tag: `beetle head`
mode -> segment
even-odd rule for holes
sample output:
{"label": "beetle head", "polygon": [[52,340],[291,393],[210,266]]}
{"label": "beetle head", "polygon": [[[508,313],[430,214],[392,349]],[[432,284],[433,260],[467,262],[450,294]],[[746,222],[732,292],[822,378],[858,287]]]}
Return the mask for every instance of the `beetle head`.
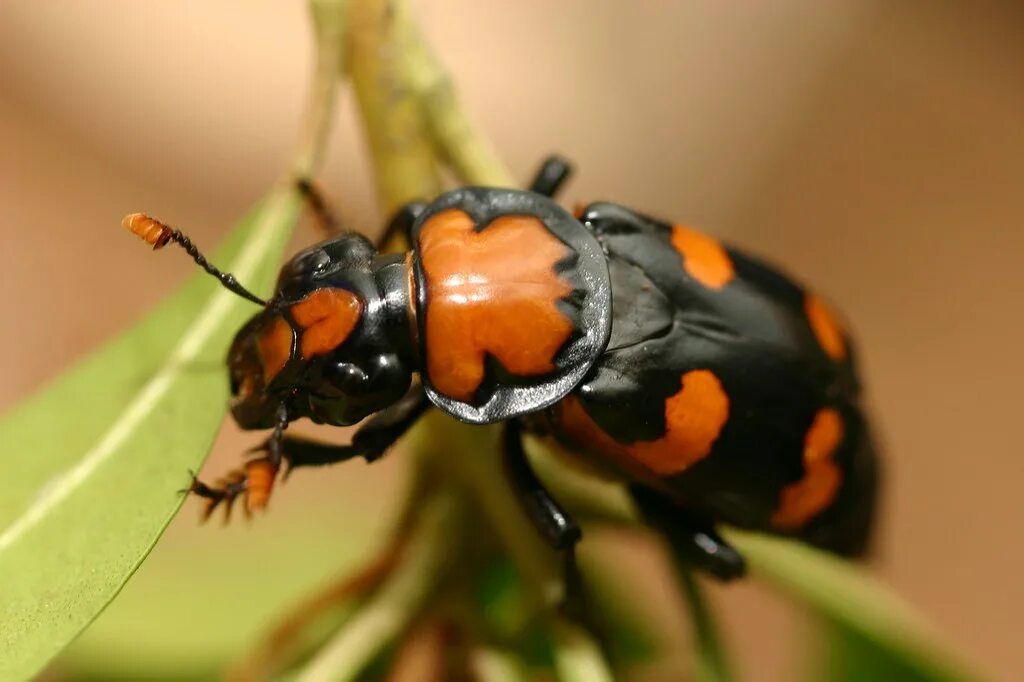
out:
{"label": "beetle head", "polygon": [[249,430],[272,426],[279,406],[285,404],[289,420],[307,417],[316,422],[342,426],[352,424],[396,402],[408,389],[412,376],[408,361],[399,354],[387,332],[387,305],[373,270],[375,250],[365,237],[347,234],[300,252],[282,268],[274,298],[238,332],[228,354],[228,365],[233,397],[231,411],[239,425]]}

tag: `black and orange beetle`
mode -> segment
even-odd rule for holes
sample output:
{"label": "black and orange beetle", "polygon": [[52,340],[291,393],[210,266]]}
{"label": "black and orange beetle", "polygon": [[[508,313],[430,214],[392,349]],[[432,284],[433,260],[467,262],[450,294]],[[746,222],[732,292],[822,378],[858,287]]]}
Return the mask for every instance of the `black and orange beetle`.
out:
{"label": "black and orange beetle", "polygon": [[[412,248],[407,253],[383,254],[365,236],[346,232],[299,253],[282,268],[273,298],[264,302],[207,263],[183,234],[139,213],[125,219],[125,225],[157,248],[176,241],[230,289],[264,306],[236,335],[228,356],[234,418],[244,429],[274,429],[260,456],[214,487],[195,481],[191,491],[207,499],[207,513],[245,493],[248,509],[265,505],[279,468],[329,464],[358,456],[376,460],[430,407],[469,424],[504,422],[508,476],[536,527],[554,547],[571,552],[581,532],[534,475],[520,445],[523,430],[554,437],[569,452],[620,474],[649,521],[667,534],[684,557],[723,580],[743,574],[744,559],[714,531],[715,522],[795,537],[842,554],[858,555],[866,548],[876,496],[876,457],[862,413],[851,342],[825,303],[779,271],[687,226],[666,224],[614,203],[594,203],[571,215],[551,199],[570,172],[564,160],[546,160],[529,191],[471,187],[448,192],[430,203],[409,205],[392,220],[384,239],[404,231]],[[362,423],[348,446],[327,445],[283,434],[288,423],[301,418],[338,426]]]}

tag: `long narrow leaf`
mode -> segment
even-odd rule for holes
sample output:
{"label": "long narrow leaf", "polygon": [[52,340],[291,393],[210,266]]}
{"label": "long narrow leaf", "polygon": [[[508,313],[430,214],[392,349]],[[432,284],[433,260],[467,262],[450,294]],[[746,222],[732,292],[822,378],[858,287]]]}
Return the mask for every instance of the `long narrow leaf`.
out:
{"label": "long narrow leaf", "polygon": [[740,531],[730,531],[727,536],[747,558],[753,575],[773,583],[801,600],[833,623],[833,645],[856,646],[861,657],[871,650],[876,659],[885,661],[885,669],[914,671],[914,675],[905,679],[957,682],[980,679],[979,675],[950,648],[919,613],[897,594],[851,563],[799,543]]}
{"label": "long narrow leaf", "polygon": [[[220,288],[209,276],[197,274],[182,290],[136,326],[94,353],[70,372],[0,421],[0,437],[7,459],[6,475],[0,478],[0,679],[24,679],[36,673],[92,620],[116,594],[146,556],[184,499],[177,491],[188,483],[187,470],[199,468],[223,416],[227,393],[223,362],[229,338],[255,307]],[[215,262],[258,291],[267,289],[299,208],[299,198],[288,188],[276,188],[249,214],[214,258]]]}
{"label": "long narrow leaf", "polygon": [[956,674],[934,666],[924,667],[911,663],[857,631],[836,622],[824,619],[812,641],[817,644],[815,653],[811,655],[812,668],[806,678],[810,682],[858,682],[862,680],[898,680],[902,682],[951,682],[961,679]]}

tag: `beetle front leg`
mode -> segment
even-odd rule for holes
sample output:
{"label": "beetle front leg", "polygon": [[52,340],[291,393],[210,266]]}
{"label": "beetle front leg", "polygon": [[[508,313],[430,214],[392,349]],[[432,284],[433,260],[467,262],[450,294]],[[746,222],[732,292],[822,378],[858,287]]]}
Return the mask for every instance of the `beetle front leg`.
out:
{"label": "beetle front leg", "polygon": [[212,487],[194,478],[188,492],[207,499],[202,518],[206,519],[222,504],[226,504],[225,521],[229,517],[232,505],[240,495],[245,495],[245,510],[249,512],[265,507],[270,497],[281,463],[286,465],[286,476],[296,467],[329,465],[360,457],[372,462],[381,457],[419,418],[429,405],[423,388],[416,384],[405,396],[393,405],[371,416],[354,434],[350,443],[346,445],[327,444],[300,437],[285,436],[280,425],[266,441],[251,451],[265,453],[247,462],[244,467],[230,472]]}
{"label": "beetle front leg", "polygon": [[230,519],[232,510],[237,499],[246,492],[248,483],[246,473],[241,470],[234,470],[221,478],[212,486],[202,482],[194,474],[189,488],[185,492],[201,497],[205,500],[201,518],[205,522],[219,506],[224,505],[224,522],[227,523]]}

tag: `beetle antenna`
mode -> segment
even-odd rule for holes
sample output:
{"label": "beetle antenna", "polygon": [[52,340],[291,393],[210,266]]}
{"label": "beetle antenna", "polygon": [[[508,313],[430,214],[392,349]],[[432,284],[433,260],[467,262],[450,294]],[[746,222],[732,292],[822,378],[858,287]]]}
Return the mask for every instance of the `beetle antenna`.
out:
{"label": "beetle antenna", "polygon": [[133,233],[152,246],[154,250],[159,250],[170,242],[174,242],[183,248],[196,263],[208,273],[218,279],[225,288],[246,299],[265,307],[268,303],[249,291],[237,281],[233,275],[223,272],[208,262],[204,256],[186,235],[162,222],[142,213],[133,213],[122,219],[122,226]]}

